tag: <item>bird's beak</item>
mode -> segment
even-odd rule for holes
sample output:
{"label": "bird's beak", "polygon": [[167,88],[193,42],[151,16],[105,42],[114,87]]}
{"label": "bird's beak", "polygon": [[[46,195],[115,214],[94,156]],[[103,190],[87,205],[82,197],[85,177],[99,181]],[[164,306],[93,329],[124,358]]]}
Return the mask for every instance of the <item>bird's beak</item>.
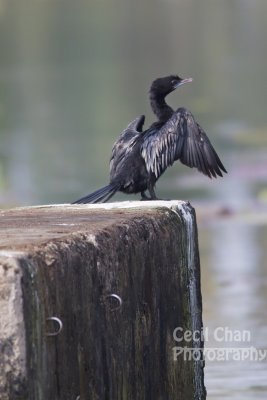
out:
{"label": "bird's beak", "polygon": [[177,85],[176,88],[182,85],[188,83],[190,83],[194,80],[191,78],[186,78],[182,79]]}

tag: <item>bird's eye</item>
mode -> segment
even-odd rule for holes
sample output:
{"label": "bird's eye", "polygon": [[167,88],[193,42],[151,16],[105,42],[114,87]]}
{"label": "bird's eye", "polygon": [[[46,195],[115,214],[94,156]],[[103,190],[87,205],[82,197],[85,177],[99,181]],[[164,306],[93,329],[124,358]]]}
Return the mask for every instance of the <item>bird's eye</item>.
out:
{"label": "bird's eye", "polygon": [[172,80],[171,83],[172,85],[176,85],[177,84],[177,80]]}

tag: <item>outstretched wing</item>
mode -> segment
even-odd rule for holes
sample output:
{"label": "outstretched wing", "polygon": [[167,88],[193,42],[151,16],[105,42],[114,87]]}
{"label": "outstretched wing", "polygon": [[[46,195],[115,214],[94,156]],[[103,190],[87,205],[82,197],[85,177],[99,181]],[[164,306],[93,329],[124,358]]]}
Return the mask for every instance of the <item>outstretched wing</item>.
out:
{"label": "outstretched wing", "polygon": [[183,108],[179,108],[165,124],[160,129],[156,130],[152,128],[145,136],[141,150],[142,157],[144,158],[148,172],[154,173],[157,178],[170,166],[178,159],[184,164],[192,168],[196,168],[201,172],[211,178],[213,177],[222,176],[222,172],[227,172],[220,159],[205,133],[195,120],[191,112]]}
{"label": "outstretched wing", "polygon": [[145,120],[145,116],[141,115],[132,121],[123,131],[120,135],[117,140],[114,144],[112,150],[110,162],[110,176],[113,176],[118,166],[128,153],[134,145],[136,140],[142,132],[143,125]]}

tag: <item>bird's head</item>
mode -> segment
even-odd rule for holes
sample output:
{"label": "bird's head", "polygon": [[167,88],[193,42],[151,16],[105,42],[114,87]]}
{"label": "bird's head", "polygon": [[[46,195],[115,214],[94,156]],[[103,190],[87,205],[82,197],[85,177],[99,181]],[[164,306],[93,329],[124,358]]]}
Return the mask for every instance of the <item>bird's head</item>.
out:
{"label": "bird's head", "polygon": [[179,76],[175,75],[170,75],[170,76],[159,78],[153,81],[150,89],[150,93],[154,93],[158,95],[166,96],[167,95],[183,84],[192,82],[193,78],[180,78]]}

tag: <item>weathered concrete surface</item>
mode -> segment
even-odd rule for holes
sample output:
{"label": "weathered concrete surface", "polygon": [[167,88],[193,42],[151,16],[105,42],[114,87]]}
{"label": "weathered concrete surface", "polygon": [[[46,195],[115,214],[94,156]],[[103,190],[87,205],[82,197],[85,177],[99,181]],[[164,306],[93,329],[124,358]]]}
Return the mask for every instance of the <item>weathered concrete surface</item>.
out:
{"label": "weathered concrete surface", "polygon": [[[173,332],[176,327],[181,327],[185,330],[200,330],[202,326],[201,310],[200,276],[195,218],[192,208],[186,203],[173,201],[169,202],[130,202],[93,206],[50,206],[15,209],[0,212],[0,393],[0,400],[51,400],[140,399],[170,400],[177,399],[205,399],[205,390],[203,380],[203,363],[199,361],[183,361],[183,356],[173,361],[173,346],[202,347],[201,341],[176,343],[173,338]],[[63,329],[57,337],[45,335],[58,328],[46,319],[50,317],[57,317],[63,322]],[[118,308],[118,301],[110,294],[115,294],[122,299],[122,305]]]}

